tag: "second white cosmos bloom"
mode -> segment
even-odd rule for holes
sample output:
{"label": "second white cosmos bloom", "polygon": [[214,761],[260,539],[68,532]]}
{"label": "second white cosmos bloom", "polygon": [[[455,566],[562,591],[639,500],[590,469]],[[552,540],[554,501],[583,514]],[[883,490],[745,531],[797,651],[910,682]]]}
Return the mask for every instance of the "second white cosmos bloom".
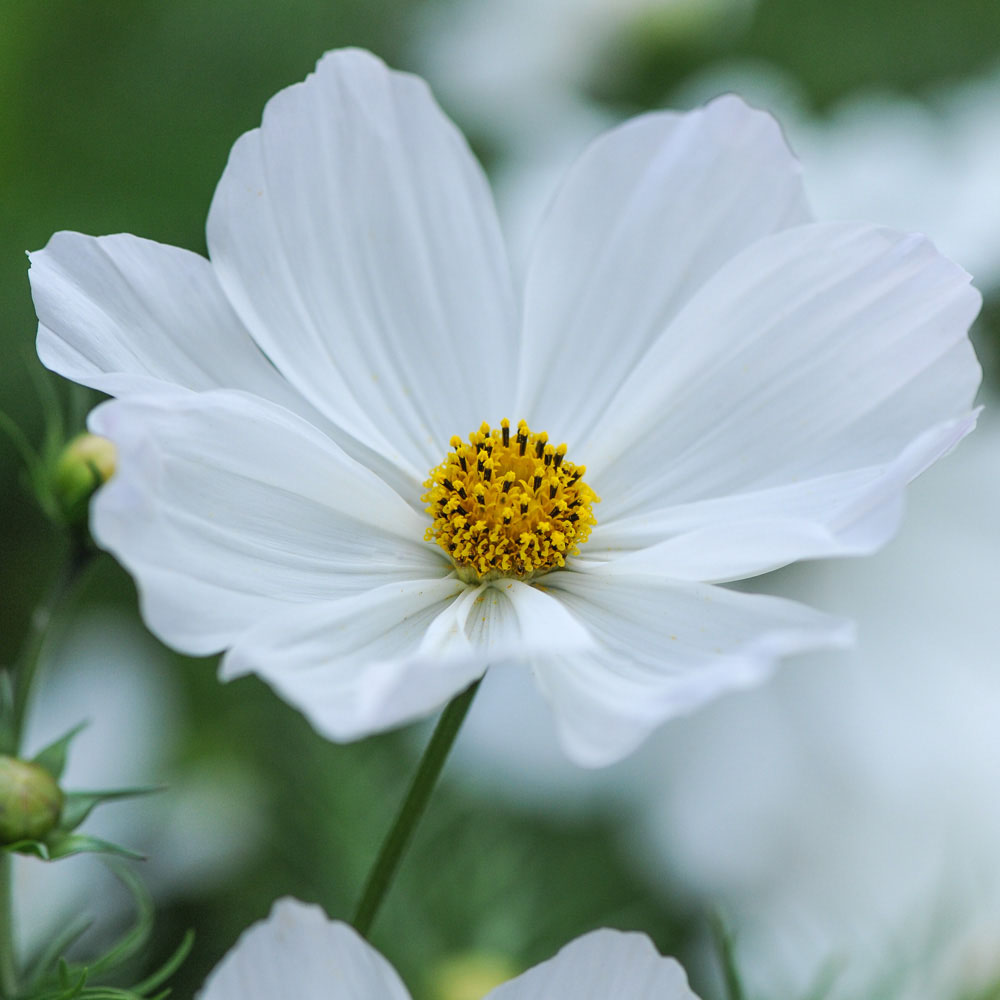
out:
{"label": "second white cosmos bloom", "polygon": [[60,232],[31,260],[41,359],[55,371],[119,397],[96,410],[90,426],[119,447],[119,472],[95,502],[93,532],[136,576],[148,625],[169,644],[194,655],[225,651],[223,677],[255,671],[332,739],[349,740],[428,714],[494,664],[529,663],[573,760],[595,767],[623,757],[663,720],[765,676],[778,656],[850,640],[850,626],[795,603],[717,586],[800,559],[870,553],[895,531],[906,483],[969,432],[980,373],[966,333],[981,303],[966,274],[922,238],[862,224],[811,224],[796,163],[771,117],[726,96],[695,112],[645,114],[598,138],[575,164],[541,224],[522,294],[515,293],[491,196],[480,167],[421,81],[356,50],[325,55],[313,75],[270,100],[261,126],[237,140],[207,220],[210,258],[126,235],[96,238]]}
{"label": "second white cosmos bloom", "polygon": [[[197,1000],[274,1000],[277,996],[304,1000],[410,1000],[408,992],[392,966],[347,924],[329,920],[320,908],[287,897],[275,903],[270,917],[249,928],[209,977]],[[626,997],[630,1000],[699,1000],[689,988],[683,968],[673,959],[661,957],[645,935],[603,929],[586,934],[564,947],[556,956],[489,992],[484,1000],[607,1000],[612,997]]]}

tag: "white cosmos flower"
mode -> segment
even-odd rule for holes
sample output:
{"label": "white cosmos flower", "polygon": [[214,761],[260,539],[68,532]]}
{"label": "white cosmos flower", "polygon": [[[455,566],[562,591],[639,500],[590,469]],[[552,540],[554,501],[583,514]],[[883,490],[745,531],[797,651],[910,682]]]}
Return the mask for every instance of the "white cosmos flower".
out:
{"label": "white cosmos flower", "polygon": [[[268,919],[250,927],[210,975],[197,1000],[272,1000],[276,997],[294,997],[301,1000],[409,1000],[409,993],[390,964],[348,925],[329,920],[320,908],[286,897],[275,904]],[[586,934],[563,948],[556,956],[486,994],[489,1000],[606,1000],[610,997],[627,997],[631,1000],[697,1000],[680,965],[673,959],[661,957],[645,935],[603,929]]]}
{"label": "white cosmos flower", "polygon": [[[896,530],[905,484],[970,431],[980,372],[966,334],[981,301],[966,275],[923,238],[860,224],[810,224],[798,168],[772,118],[726,96],[695,112],[645,114],[599,137],[575,164],[541,224],[522,295],[515,293],[484,173],[421,81],[356,50],[325,55],[312,76],[271,99],[260,127],[237,140],[207,220],[210,258],[126,235],[97,238],[62,232],[31,259],[40,358],[55,371],[119,397],[95,410],[90,426],[119,446],[120,470],[94,503],[93,532],[137,577],[146,621],[165,642],[194,655],[225,650],[223,677],[257,672],[331,739],[353,739],[428,714],[496,663],[529,662],[571,758],[595,767],[625,756],[661,721],[765,676],[778,656],[850,640],[850,626],[790,601],[717,587],[802,558],[870,553]],[[430,492],[441,542],[456,542],[459,565],[432,539],[423,483],[453,445],[487,421],[489,449],[459,443]],[[540,476],[518,465],[520,419],[570,450],[539,449]],[[516,504],[501,491],[514,470]],[[499,426],[512,418],[507,446]]]}

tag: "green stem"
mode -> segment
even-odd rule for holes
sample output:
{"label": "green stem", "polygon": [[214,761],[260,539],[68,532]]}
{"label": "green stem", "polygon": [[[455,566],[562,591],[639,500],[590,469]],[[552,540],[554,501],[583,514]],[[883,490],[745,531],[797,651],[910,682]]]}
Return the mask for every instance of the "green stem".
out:
{"label": "green stem", "polygon": [[0,995],[6,1000],[13,1000],[18,994],[18,972],[14,944],[13,902],[12,895],[12,855],[7,851],[0,851]]}
{"label": "green stem", "polygon": [[394,823],[384,841],[374,865],[369,874],[352,925],[362,936],[367,937],[381,903],[394,877],[402,856],[423,813],[449,753],[481,682],[477,681],[447,704],[438,722]]}
{"label": "green stem", "polygon": [[[13,711],[8,739],[11,745],[3,747],[3,751],[17,756],[20,750],[31,690],[43,653],[50,623],[95,554],[80,538],[74,537],[70,543],[70,549],[46,595],[34,610],[13,671]],[[5,1000],[13,1000],[18,996],[19,978],[15,949],[12,886],[12,859],[9,852],[0,850],[0,996]]]}
{"label": "green stem", "polygon": [[15,755],[19,752],[33,683],[47,638],[49,625],[60,606],[72,591],[76,583],[95,555],[95,551],[78,538],[70,542],[71,547],[47,593],[32,614],[28,630],[14,668],[13,745],[11,749]]}

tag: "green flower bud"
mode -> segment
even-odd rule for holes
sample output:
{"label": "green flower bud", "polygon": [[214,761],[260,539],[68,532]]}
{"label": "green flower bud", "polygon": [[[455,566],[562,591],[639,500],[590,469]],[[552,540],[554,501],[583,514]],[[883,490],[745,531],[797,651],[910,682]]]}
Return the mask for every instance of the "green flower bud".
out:
{"label": "green flower bud", "polygon": [[63,794],[54,778],[40,765],[7,756],[0,756],[0,843],[7,844],[23,840],[40,840],[58,823],[63,805]]}
{"label": "green flower bud", "polygon": [[87,433],[82,433],[74,438],[67,444],[56,462],[52,473],[51,488],[59,508],[68,522],[82,521],[86,515],[88,501],[96,489],[111,478],[115,470],[116,460],[116,450],[114,444],[107,439]]}
{"label": "green flower bud", "polygon": [[471,951],[449,957],[438,963],[431,972],[429,995],[435,1000],[479,1000],[496,987],[515,977],[519,971],[508,959],[495,953]]}

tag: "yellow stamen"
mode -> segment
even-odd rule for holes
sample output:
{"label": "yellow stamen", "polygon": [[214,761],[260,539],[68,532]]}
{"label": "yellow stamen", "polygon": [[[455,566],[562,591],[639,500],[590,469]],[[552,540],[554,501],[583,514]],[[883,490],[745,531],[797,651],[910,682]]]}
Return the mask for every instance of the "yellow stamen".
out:
{"label": "yellow stamen", "polygon": [[456,435],[449,440],[452,450],[430,473],[422,499],[433,522],[425,534],[426,541],[436,541],[452,558],[462,579],[472,581],[503,577],[530,578],[564,565],[567,556],[576,555],[596,522],[590,505],[600,500],[582,478],[587,468],[566,461],[566,445],[553,446],[545,432],[533,434],[524,420],[519,421],[515,437],[511,437],[509,420],[503,419],[499,429],[492,429],[485,422],[464,441]]}

